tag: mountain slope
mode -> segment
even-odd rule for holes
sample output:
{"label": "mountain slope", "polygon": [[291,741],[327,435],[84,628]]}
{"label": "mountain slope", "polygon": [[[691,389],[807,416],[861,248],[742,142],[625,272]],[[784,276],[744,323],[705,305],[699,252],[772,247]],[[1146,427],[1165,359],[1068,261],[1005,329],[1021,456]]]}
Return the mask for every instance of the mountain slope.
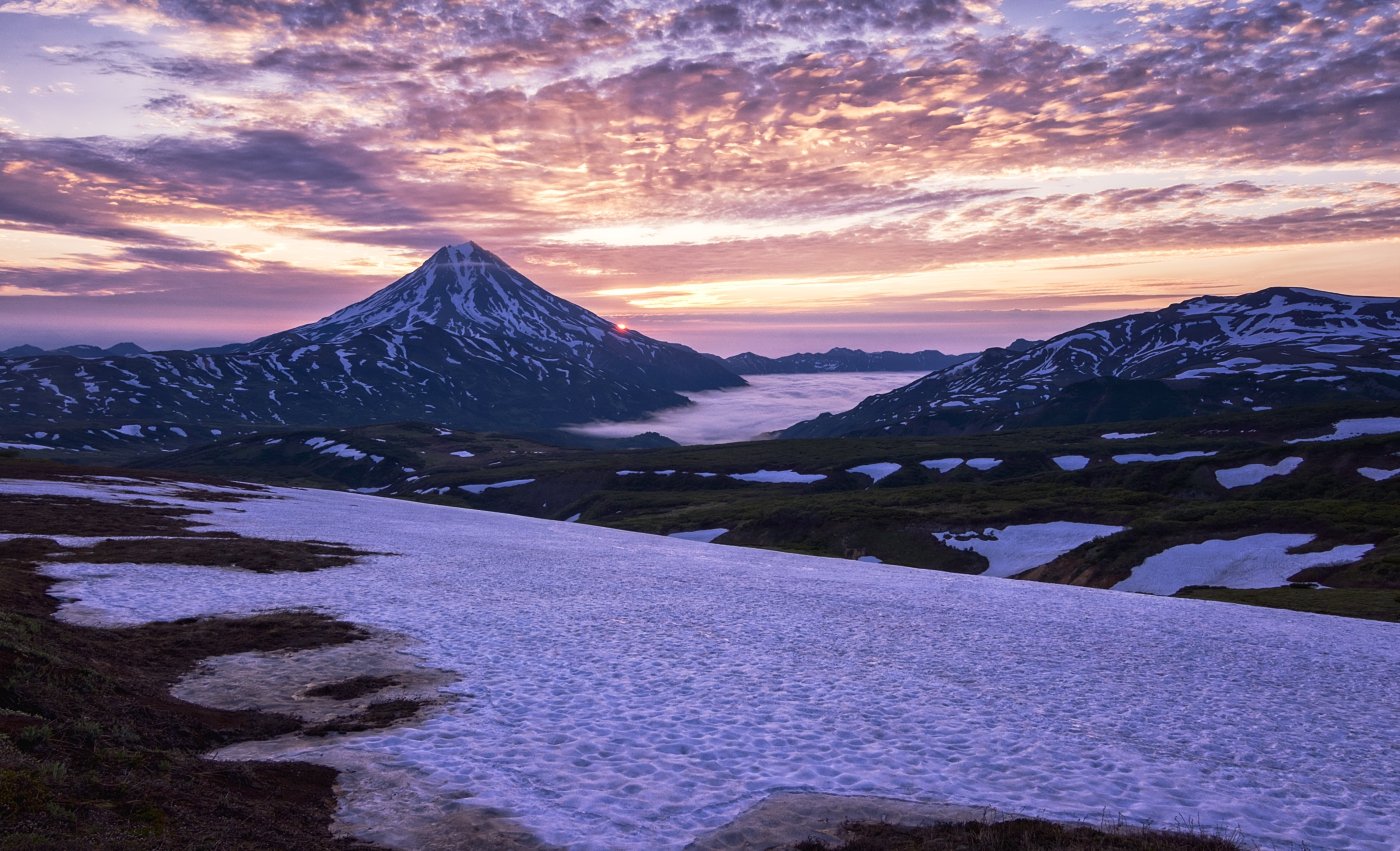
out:
{"label": "mountain slope", "polygon": [[381,291],[322,320],[225,351],[156,353],[86,359],[52,354],[0,360],[0,430],[72,423],[151,421],[201,423],[354,424],[416,418],[481,430],[536,428],[603,418],[627,419],[687,401],[676,392],[743,385],[743,379],[691,349],[627,331],[544,290],[474,243],[442,248],[415,271]]}
{"label": "mountain slope", "polygon": [[1355,297],[1294,288],[1273,288],[1236,297],[1200,297],[1159,310],[1088,325],[1020,351],[996,348],[889,393],[869,398],[852,410],[799,423],[781,433],[785,438],[873,434],[931,434],[988,431],[1015,425],[1084,423],[1177,416],[1229,409],[1261,409],[1340,399],[1400,400],[1400,299]]}
{"label": "mountain slope", "polygon": [[794,374],[832,372],[899,371],[931,372],[967,360],[975,356],[971,354],[949,355],[936,350],[926,350],[910,353],[888,351],[870,352],[838,347],[823,353],[800,353],[774,358],[767,357],[748,352],[722,359],[729,368],[741,375]]}

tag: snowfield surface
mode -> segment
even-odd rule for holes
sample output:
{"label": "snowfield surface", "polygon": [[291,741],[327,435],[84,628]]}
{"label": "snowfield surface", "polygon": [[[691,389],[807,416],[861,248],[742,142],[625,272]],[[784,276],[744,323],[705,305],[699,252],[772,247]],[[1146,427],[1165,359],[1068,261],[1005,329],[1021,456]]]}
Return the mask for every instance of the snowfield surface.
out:
{"label": "snowfield surface", "polygon": [[946,458],[942,459],[927,460],[920,462],[922,466],[928,469],[936,470],[941,473],[946,473],[960,466],[964,463],[964,459],[960,458]]}
{"label": "snowfield surface", "polygon": [[471,484],[458,486],[458,489],[473,494],[480,494],[491,489],[510,488],[530,484],[536,480],[532,478],[524,479],[512,480],[495,483],[483,484]]}
{"label": "snowfield surface", "polygon": [[1119,440],[1130,440],[1153,436],[1158,432],[1154,432],[1138,433],[1129,433],[1111,432],[1100,435],[1102,439]]}
{"label": "snowfield surface", "polygon": [[763,483],[800,483],[805,484],[815,482],[827,478],[822,474],[803,474],[790,470],[780,471],[761,470],[751,473],[742,473],[730,474],[729,478],[741,481]]}
{"label": "snowfield surface", "polygon": [[[340,824],[366,838],[422,848],[434,825],[475,806],[504,808],[545,842],[580,849],[679,849],[779,790],[887,796],[906,800],[984,805],[1054,817],[1116,817],[1237,827],[1249,836],[1307,843],[1314,848],[1389,849],[1400,830],[1400,762],[1393,751],[1400,720],[1400,642],[1393,624],[721,547],[606,529],[342,493],[269,489],[270,499],[196,503],[212,528],[271,538],[336,540],[378,554],[351,566],[306,573],[260,574],[230,569],[149,565],[50,565],[65,620],[99,626],[306,607],[401,636],[424,664],[456,674],[443,703],[403,727],[234,747],[226,753],[319,761],[342,768]],[[0,481],[0,492],[51,492],[182,502],[161,486]]]}
{"label": "snowfield surface", "polygon": [[1296,456],[1291,456],[1271,465],[1260,463],[1250,464],[1239,467],[1218,470],[1215,475],[1219,484],[1228,489],[1257,484],[1269,477],[1289,475],[1301,465],[1304,459]]}
{"label": "snowfield surface", "polygon": [[[1113,586],[1114,590],[1170,595],[1187,586],[1206,585],[1243,589],[1276,587],[1287,584],[1291,576],[1309,567],[1340,565],[1357,561],[1374,547],[1370,544],[1338,546],[1324,552],[1289,554],[1288,550],[1310,543],[1315,536],[1311,534],[1264,533],[1231,540],[1212,540],[1202,543],[1176,546],[1148,558],[1133,570],[1131,576]],[[1390,637],[1393,642],[1400,634]]]}
{"label": "snowfield surface", "polygon": [[845,472],[856,474],[862,474],[871,478],[873,482],[878,482],[901,469],[902,465],[894,462],[882,462],[862,465],[850,468]]}
{"label": "snowfield surface", "polygon": [[1089,457],[1081,455],[1065,455],[1061,456],[1055,456],[1052,460],[1061,470],[1070,471],[1076,471],[1084,469],[1090,461]]}
{"label": "snowfield surface", "polygon": [[727,528],[716,528],[672,533],[667,537],[678,539],[696,541],[707,543],[713,542],[716,539],[729,531]]}
{"label": "snowfield surface", "polygon": [[1213,456],[1217,453],[1213,451],[1188,450],[1169,454],[1135,453],[1114,455],[1113,460],[1120,464],[1161,462],[1183,460],[1192,458]]}
{"label": "snowfield surface", "polygon": [[988,560],[989,567],[981,576],[1010,577],[1047,563],[1089,541],[1122,531],[1124,527],[1063,521],[1045,523],[1011,526],[1001,529],[987,529],[980,533],[960,533],[948,532],[934,533],[934,537],[949,547],[977,552]]}
{"label": "snowfield surface", "polygon": [[1361,467],[1357,469],[1358,474],[1373,481],[1385,481],[1397,475],[1400,475],[1400,468],[1391,469],[1387,469],[1371,467]]}
{"label": "snowfield surface", "polygon": [[1310,442],[1326,442],[1344,440],[1362,436],[1388,434],[1400,432],[1400,417],[1380,417],[1341,420],[1335,424],[1333,433],[1317,437],[1293,439],[1286,442],[1292,444]]}

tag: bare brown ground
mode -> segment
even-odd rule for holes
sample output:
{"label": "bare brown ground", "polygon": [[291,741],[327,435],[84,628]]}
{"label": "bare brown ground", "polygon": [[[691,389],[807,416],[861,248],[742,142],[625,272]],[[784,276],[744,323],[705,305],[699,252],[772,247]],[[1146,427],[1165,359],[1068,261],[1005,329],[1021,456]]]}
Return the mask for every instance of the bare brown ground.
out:
{"label": "bare brown ground", "polygon": [[[274,737],[301,729],[301,722],[285,716],[213,709],[177,700],[169,694],[170,685],[205,657],[237,652],[294,650],[357,641],[366,635],[360,628],[313,612],[287,612],[244,618],[191,619],[123,629],[91,629],[54,620],[56,600],[47,594],[51,581],[35,573],[38,563],[76,555],[47,539],[25,538],[0,543],[0,849],[353,849],[371,846],[330,835],[336,805],[334,769],[302,763],[210,762],[202,754],[237,742]],[[6,531],[44,530],[50,534],[189,535],[188,512],[78,499],[5,499],[0,516]],[[236,564],[251,554],[273,556],[306,569],[300,558],[325,566],[350,558],[323,545],[288,549],[281,543],[233,539],[233,557],[219,556]],[[170,551],[148,551],[148,559],[123,547],[136,541],[97,547],[84,555],[121,555],[121,561],[168,560]],[[231,539],[203,536],[178,540],[184,547],[229,548]]]}
{"label": "bare brown ground", "polygon": [[917,827],[872,823],[845,825],[847,841],[833,846],[813,841],[791,846],[794,851],[1239,851],[1240,845],[1223,838],[1204,834],[1118,829],[1102,830],[1080,825],[1066,825],[1035,819],[1014,819],[995,823],[974,821]]}

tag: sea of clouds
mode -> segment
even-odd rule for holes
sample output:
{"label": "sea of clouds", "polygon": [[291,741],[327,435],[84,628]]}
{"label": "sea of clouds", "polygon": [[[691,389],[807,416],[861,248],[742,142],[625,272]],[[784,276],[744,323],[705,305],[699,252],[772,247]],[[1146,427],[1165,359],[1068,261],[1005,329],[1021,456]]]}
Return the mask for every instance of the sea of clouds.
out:
{"label": "sea of clouds", "polygon": [[596,437],[628,437],[652,430],[685,445],[723,443],[753,439],[824,413],[848,410],[869,396],[886,392],[910,383],[923,374],[912,372],[869,372],[745,376],[750,386],[734,389],[698,392],[689,395],[694,405],[664,410],[646,419],[622,422],[596,422],[574,427],[571,431]]}

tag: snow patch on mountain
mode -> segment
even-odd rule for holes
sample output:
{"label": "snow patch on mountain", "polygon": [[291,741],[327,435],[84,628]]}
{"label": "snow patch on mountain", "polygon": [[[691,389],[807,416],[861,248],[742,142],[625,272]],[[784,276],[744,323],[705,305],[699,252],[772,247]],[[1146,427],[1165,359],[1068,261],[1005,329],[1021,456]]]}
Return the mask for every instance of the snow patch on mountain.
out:
{"label": "snow patch on mountain", "polygon": [[1304,462],[1302,457],[1290,456],[1272,465],[1260,463],[1251,464],[1216,471],[1215,475],[1219,484],[1228,489],[1255,485],[1269,477],[1290,475]]}
{"label": "snow patch on mountain", "polygon": [[1054,456],[1052,460],[1061,470],[1070,471],[1076,471],[1084,469],[1088,464],[1090,460],[1089,456],[1077,455]]}
{"label": "snow patch on mountain", "polygon": [[1388,469],[1362,466],[1357,469],[1358,474],[1373,481],[1386,481],[1400,474],[1400,468]]}
{"label": "snow patch on mountain", "polygon": [[750,473],[741,473],[729,474],[729,478],[746,482],[771,483],[795,483],[808,484],[828,478],[823,474],[802,474],[792,470],[786,470],[778,471],[765,469]]}
{"label": "snow patch on mountain", "polygon": [[979,532],[934,532],[935,539],[950,547],[976,552],[988,560],[990,566],[980,575],[996,577],[1011,577],[1048,563],[1090,541],[1123,531],[1125,527],[1064,521],[1008,526],[1000,529],[989,528]]}
{"label": "snow patch on mountain", "polygon": [[1344,419],[1334,424],[1332,433],[1316,437],[1291,439],[1286,442],[1292,444],[1311,442],[1327,442],[1351,439],[1357,437],[1388,434],[1400,432],[1400,417],[1378,417],[1370,418]]}
{"label": "snow patch on mountain", "polygon": [[945,458],[943,459],[937,459],[927,460],[920,462],[921,466],[932,470],[936,470],[940,473],[946,473],[960,466],[964,463],[964,459],[960,458]]}
{"label": "snow patch on mountain", "polygon": [[1374,547],[1370,544],[1337,546],[1324,552],[1290,553],[1291,549],[1310,543],[1316,535],[1265,533],[1229,540],[1212,540],[1202,543],[1180,545],[1148,558],[1132,570],[1130,577],[1113,586],[1114,590],[1164,595],[1172,595],[1184,587],[1201,585],[1243,589],[1276,587],[1286,584],[1290,577],[1307,568],[1348,564],[1357,561]]}
{"label": "snow patch on mountain", "polygon": [[878,482],[901,469],[903,465],[893,462],[881,462],[861,465],[846,469],[847,473],[865,475],[871,478],[873,483]]}
{"label": "snow patch on mountain", "polygon": [[712,529],[706,529],[671,533],[667,537],[678,539],[708,543],[712,542],[716,539],[729,531],[727,528],[716,528]]}
{"label": "snow patch on mountain", "polygon": [[1167,462],[1203,457],[1210,457],[1216,455],[1215,451],[1187,450],[1174,453],[1132,453],[1113,455],[1113,461],[1120,464]]}
{"label": "snow patch on mountain", "polygon": [[471,484],[458,486],[458,489],[471,494],[481,494],[488,490],[517,487],[533,483],[536,479],[528,478],[485,484]]}

